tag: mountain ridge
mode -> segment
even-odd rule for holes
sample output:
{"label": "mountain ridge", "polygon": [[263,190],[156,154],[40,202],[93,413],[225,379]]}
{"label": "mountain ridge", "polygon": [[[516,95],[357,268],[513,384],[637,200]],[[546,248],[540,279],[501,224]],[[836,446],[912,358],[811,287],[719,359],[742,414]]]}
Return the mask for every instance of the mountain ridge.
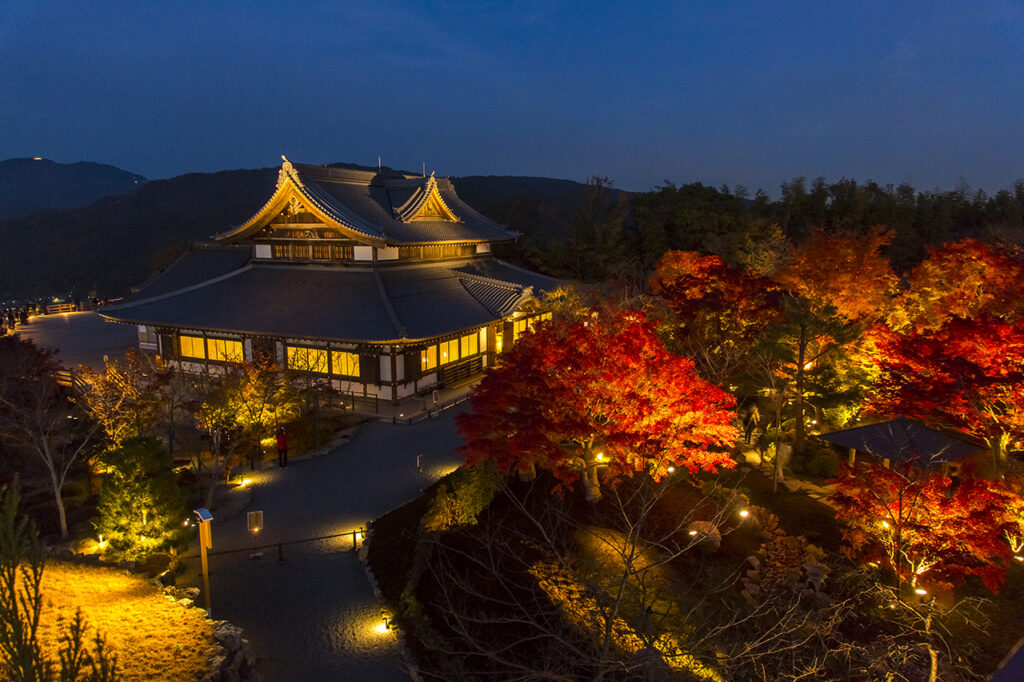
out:
{"label": "mountain ridge", "polygon": [[[0,240],[18,247],[9,250],[4,268],[0,269],[0,300],[56,295],[117,297],[174,261],[192,241],[207,240],[252,216],[274,192],[278,171],[277,167],[187,174],[138,184],[132,191],[102,198],[81,208],[51,208],[20,217],[0,220]],[[468,176],[451,178],[460,196],[483,214],[520,232],[556,233],[565,228],[567,214],[585,198],[587,185],[573,181],[525,176]]]}

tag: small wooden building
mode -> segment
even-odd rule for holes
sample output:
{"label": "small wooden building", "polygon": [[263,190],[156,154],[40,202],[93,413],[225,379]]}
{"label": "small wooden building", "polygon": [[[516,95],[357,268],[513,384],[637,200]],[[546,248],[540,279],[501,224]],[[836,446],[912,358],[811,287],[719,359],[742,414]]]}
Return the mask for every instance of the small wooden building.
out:
{"label": "small wooden building", "polygon": [[178,261],[144,284],[122,303],[101,309],[105,319],[138,325],[140,347],[188,371],[218,371],[262,353],[295,370],[320,374],[345,394],[394,401],[478,376],[534,322],[547,316],[541,305],[542,294],[557,288],[559,281],[503,262],[491,254],[493,244],[513,240],[517,235],[486,218],[459,199],[450,180],[389,171],[310,166],[283,161],[275,193],[257,213],[241,225],[214,237],[214,243],[194,244]]}

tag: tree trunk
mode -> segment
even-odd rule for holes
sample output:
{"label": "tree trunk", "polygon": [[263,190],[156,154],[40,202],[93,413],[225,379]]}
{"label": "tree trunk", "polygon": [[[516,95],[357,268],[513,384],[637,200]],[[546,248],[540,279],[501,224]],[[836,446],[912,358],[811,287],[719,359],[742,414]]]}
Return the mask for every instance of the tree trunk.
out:
{"label": "tree trunk", "polygon": [[793,443],[794,456],[803,457],[805,446],[805,406],[804,402],[805,382],[805,362],[807,346],[806,331],[805,325],[801,322],[796,371],[796,389],[795,393],[796,413],[794,445]]}
{"label": "tree trunk", "polygon": [[55,472],[51,472],[51,478],[59,520],[60,535],[62,540],[66,540],[69,536],[65,509],[62,497],[62,481],[59,480]]}
{"label": "tree trunk", "polygon": [[517,469],[518,477],[521,482],[529,482],[535,480],[537,475],[535,463],[530,462],[528,468],[524,470],[522,469]]}

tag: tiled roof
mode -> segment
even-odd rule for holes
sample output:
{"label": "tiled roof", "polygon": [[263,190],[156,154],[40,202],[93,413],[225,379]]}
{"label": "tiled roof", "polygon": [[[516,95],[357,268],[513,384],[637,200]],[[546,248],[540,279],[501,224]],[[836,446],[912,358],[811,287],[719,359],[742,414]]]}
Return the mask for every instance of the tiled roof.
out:
{"label": "tiled roof", "polygon": [[523,286],[487,282],[478,277],[468,277],[444,265],[374,268],[347,268],[256,263],[243,267],[234,273],[178,292],[149,297],[142,290],[121,304],[104,308],[103,317],[120,322],[190,329],[288,337],[359,342],[377,342],[428,339],[487,324],[510,313],[509,305],[523,296]]}
{"label": "tiled roof", "polygon": [[[330,219],[361,235],[390,244],[424,244],[440,242],[491,242],[513,240],[517,235],[477,212],[458,197],[451,182],[446,178],[423,177],[392,171],[379,172],[295,164],[285,161],[278,184],[293,183],[305,200]],[[444,220],[412,220],[417,210],[425,203],[435,188],[444,206],[457,218],[456,222]],[[242,226],[219,235],[217,239],[234,240],[243,238],[259,224],[258,217],[271,206],[273,200]]]}
{"label": "tiled roof", "polygon": [[561,280],[527,270],[495,258],[489,258],[478,260],[473,260],[455,268],[455,272],[466,275],[485,278],[499,282],[509,283],[532,288],[534,295],[538,296],[553,291],[563,284]]}
{"label": "tiled roof", "polygon": [[164,270],[142,284],[131,298],[150,298],[198,284],[225,275],[242,267],[250,260],[252,251],[250,246],[228,247],[217,245],[206,246],[193,243],[185,253]]}

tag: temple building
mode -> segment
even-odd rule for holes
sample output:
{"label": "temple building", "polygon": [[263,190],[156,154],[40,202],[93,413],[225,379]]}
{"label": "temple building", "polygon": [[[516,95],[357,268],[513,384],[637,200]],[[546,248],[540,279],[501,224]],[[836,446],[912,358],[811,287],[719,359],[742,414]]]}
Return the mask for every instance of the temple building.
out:
{"label": "temple building", "polygon": [[516,234],[484,217],[458,198],[450,180],[385,170],[346,169],[297,164],[284,160],[275,192],[258,212],[242,224],[214,237],[211,243],[193,244],[185,254],[118,304],[101,309],[107,320],[138,325],[140,347],[187,371],[216,371],[263,354],[292,369],[329,377],[334,388],[352,397],[392,401],[459,383],[479,374],[537,320],[548,316],[541,304],[543,294],[558,287],[559,281],[509,264],[492,256],[492,245],[515,239]]}

